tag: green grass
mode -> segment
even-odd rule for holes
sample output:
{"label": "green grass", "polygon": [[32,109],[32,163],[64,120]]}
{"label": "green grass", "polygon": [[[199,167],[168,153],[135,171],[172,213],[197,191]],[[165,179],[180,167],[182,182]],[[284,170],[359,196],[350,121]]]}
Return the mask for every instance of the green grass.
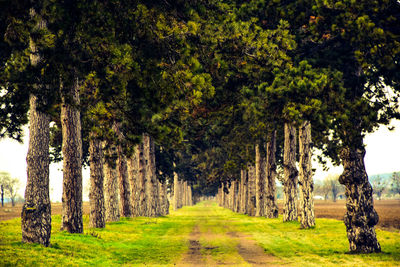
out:
{"label": "green grass", "polygon": [[83,234],[70,234],[60,230],[60,216],[53,216],[52,223],[51,247],[47,248],[39,245],[23,244],[21,241],[20,218],[0,223],[0,266],[56,266],[62,266],[66,265],[79,266],[87,265],[104,266],[127,265],[142,265],[147,264],[155,266],[173,265],[188,248],[187,243],[187,236],[193,230],[194,220],[184,216],[183,211],[177,211],[172,217],[150,218],[122,218],[120,222],[108,223],[105,229],[88,229],[88,217],[84,217],[85,230]]}
{"label": "green grass", "polygon": [[23,244],[21,240],[20,219],[16,219],[0,222],[0,266],[52,266],[56,265],[83,266],[87,265],[106,266],[126,265],[131,266],[141,265],[162,266],[172,266],[179,261],[187,250],[189,245],[188,238],[195,225],[199,226],[200,235],[199,240],[202,247],[201,253],[206,258],[210,258],[214,263],[227,262],[236,265],[247,265],[236,250],[238,240],[229,236],[228,232],[241,232],[250,236],[269,254],[275,255],[278,263],[291,266],[331,266],[335,265],[346,266],[399,266],[400,260],[400,234],[377,229],[378,240],[381,244],[383,252],[379,253],[359,255],[348,254],[348,243],[343,222],[329,219],[317,219],[317,227],[307,230],[301,230],[298,222],[282,223],[282,218],[274,219],[257,218],[238,214],[216,206],[216,203],[200,203],[193,207],[186,207],[168,216],[157,218],[124,218],[119,222],[109,223],[105,229],[91,229],[87,228],[88,218],[84,217],[85,234],[70,234],[60,231],[60,216],[53,216],[51,243],[52,247],[46,248],[39,245]]}

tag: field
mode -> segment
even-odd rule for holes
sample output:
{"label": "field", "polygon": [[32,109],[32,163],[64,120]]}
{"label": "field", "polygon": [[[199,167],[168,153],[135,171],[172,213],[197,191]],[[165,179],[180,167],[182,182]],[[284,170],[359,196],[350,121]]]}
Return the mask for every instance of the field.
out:
{"label": "field", "polygon": [[[340,221],[332,219],[318,218],[316,228],[302,231],[298,222],[282,223],[282,218],[274,219],[257,218],[235,213],[217,206],[214,202],[203,202],[191,207],[185,207],[164,217],[156,218],[123,218],[120,222],[108,223],[106,229],[87,229],[88,215],[84,216],[85,232],[81,234],[70,234],[60,231],[60,215],[53,215],[51,247],[45,249],[41,245],[21,244],[20,218],[0,222],[0,266],[58,266],[62,265],[83,266],[89,265],[102,266],[200,266],[217,266],[221,265],[236,266],[302,266],[397,266],[400,261],[400,233],[378,229],[377,234],[384,253],[357,255],[348,254],[348,245],[344,224]],[[326,203],[316,203],[322,212]],[[343,202],[330,205],[343,206]]]}

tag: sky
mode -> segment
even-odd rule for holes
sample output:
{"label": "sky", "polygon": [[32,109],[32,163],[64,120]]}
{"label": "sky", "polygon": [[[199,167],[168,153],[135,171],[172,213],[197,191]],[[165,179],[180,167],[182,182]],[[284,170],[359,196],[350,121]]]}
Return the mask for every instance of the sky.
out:
{"label": "sky", "polygon": [[[367,135],[364,141],[366,145],[366,149],[365,164],[368,175],[373,175],[383,173],[391,173],[396,171],[400,171],[400,120],[392,121],[391,125],[395,126],[395,130],[389,131],[386,126],[381,126],[376,132]],[[28,129],[26,126],[25,131],[24,143],[22,144],[10,139],[4,139],[0,140],[0,171],[7,171],[11,176],[20,179],[20,185],[19,194],[23,197],[25,189],[27,176],[26,173],[26,156],[28,148]],[[51,201],[61,201],[62,191],[62,163],[50,164],[50,193]],[[322,180],[330,173],[339,174],[342,172],[342,167],[331,167],[328,172],[323,171],[316,161],[313,161],[313,167],[317,170],[313,179]],[[84,202],[88,200],[88,194],[90,173],[88,169],[84,169],[83,172]]]}

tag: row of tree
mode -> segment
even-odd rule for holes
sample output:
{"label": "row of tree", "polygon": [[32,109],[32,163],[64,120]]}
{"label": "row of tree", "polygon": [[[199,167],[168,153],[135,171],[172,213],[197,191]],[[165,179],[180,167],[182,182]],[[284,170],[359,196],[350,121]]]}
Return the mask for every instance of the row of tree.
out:
{"label": "row of tree", "polygon": [[[267,218],[274,218],[278,217],[278,208],[276,202],[276,194],[277,166],[275,154],[276,154],[276,132],[273,132],[269,142],[265,144],[265,154],[261,153],[260,145],[255,145],[255,166],[250,165],[245,169],[241,171],[240,179],[232,181],[226,189],[224,183],[218,191],[217,199],[220,205],[231,209],[236,212],[240,212],[252,216],[264,216]],[[285,124],[284,150],[283,166],[284,170],[282,182],[283,186],[284,196],[283,221],[297,221],[300,215],[301,228],[309,228],[315,225],[313,191],[314,187],[311,164],[311,126],[308,121],[301,125],[298,136],[299,142],[299,170],[297,170],[296,163],[296,130],[292,125]],[[299,185],[299,207],[297,201],[298,183]]]}
{"label": "row of tree", "polygon": [[[174,172],[183,180],[193,184],[193,196],[215,194],[221,185],[228,185],[242,177],[252,177],[249,166],[254,166],[255,178],[264,172],[273,172],[274,167],[263,167],[273,156],[282,169],[285,203],[284,218],[292,221],[296,216],[296,186],[300,184],[301,210],[312,210],[311,147],[321,148],[324,156],[345,167],[338,181],[346,187],[347,210],[345,221],[351,252],[369,252],[380,251],[374,228],[379,218],[373,207],[372,189],[365,170],[363,137],[381,124],[388,124],[392,118],[398,118],[400,35],[398,26],[400,5],[396,0],[330,1],[309,0],[301,1],[221,1],[217,0],[171,1],[91,1],[77,0],[70,2],[12,0],[1,2],[0,11],[1,113],[0,134],[20,140],[23,126],[29,120],[28,180],[22,217],[23,241],[50,245],[49,162],[63,160],[63,205],[62,228],[70,232],[82,232],[82,164],[91,164],[91,202],[102,211],[100,149],[104,152],[106,194],[113,195],[119,189],[121,214],[126,217],[139,210],[142,215],[160,214],[159,187],[157,177],[163,186],[173,184]],[[151,166],[150,184],[143,186],[143,178],[120,178],[107,184],[107,172],[117,171],[123,173],[146,169],[137,156],[138,144],[148,144],[148,135],[154,139],[155,162],[147,156],[146,166]],[[266,188],[266,174],[256,182],[256,199],[268,199],[261,188]],[[155,192],[151,196],[143,197],[150,188]],[[97,216],[95,207],[92,216]]]}

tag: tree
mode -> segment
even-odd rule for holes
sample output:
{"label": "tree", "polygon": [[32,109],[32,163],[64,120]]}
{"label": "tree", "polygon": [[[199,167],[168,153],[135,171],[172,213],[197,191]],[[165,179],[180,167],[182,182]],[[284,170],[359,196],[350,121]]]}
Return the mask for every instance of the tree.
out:
{"label": "tree", "polygon": [[400,194],[400,172],[394,172],[391,177],[391,191],[395,194]]}
{"label": "tree", "polygon": [[0,185],[1,203],[3,208],[4,206],[4,197],[6,189],[8,183],[11,178],[10,174],[7,172],[0,172]]}
{"label": "tree", "polygon": [[379,201],[381,198],[382,194],[386,188],[388,184],[388,181],[383,178],[382,177],[378,175],[378,176],[372,179],[371,178],[371,183],[375,194],[377,195]]}
{"label": "tree", "polygon": [[311,133],[311,125],[309,121],[304,121],[299,128],[299,152],[300,156],[299,165],[299,177],[300,199],[300,204],[301,224],[303,228],[307,228],[311,227],[315,225],[314,208],[314,201],[313,203],[314,192],[313,175],[311,163],[311,140],[312,142]]}
{"label": "tree", "polygon": [[335,202],[336,202],[337,197],[338,193],[339,193],[344,189],[342,185],[338,182],[339,175],[330,175],[325,178],[327,182],[328,186],[329,189],[332,196],[332,201]]}
{"label": "tree", "polygon": [[13,208],[15,205],[15,200],[17,196],[17,192],[19,188],[20,184],[19,180],[16,178],[7,177],[4,181],[4,189],[7,193],[7,195],[11,200]]}

